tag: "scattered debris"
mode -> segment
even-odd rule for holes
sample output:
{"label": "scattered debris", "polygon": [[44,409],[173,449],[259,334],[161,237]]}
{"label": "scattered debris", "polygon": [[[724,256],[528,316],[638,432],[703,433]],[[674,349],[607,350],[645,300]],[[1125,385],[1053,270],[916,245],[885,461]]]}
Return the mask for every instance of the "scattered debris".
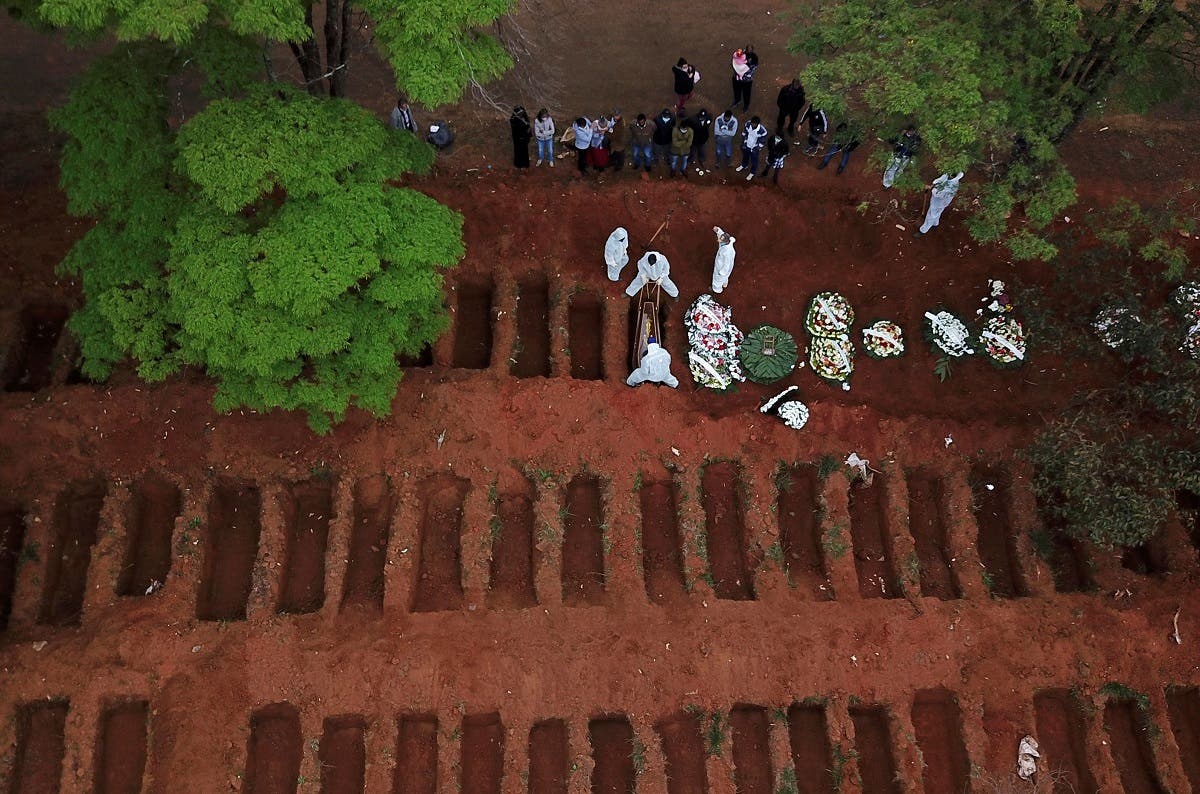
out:
{"label": "scattered debris", "polygon": [[1018,756],[1018,776],[1023,780],[1030,780],[1037,772],[1037,761],[1040,757],[1038,750],[1038,743],[1034,737],[1027,735],[1019,741]]}
{"label": "scattered debris", "polygon": [[1177,608],[1173,617],[1173,633],[1171,636],[1172,640],[1178,645],[1182,644],[1181,638],[1178,625],[1181,608]]}
{"label": "scattered debris", "polygon": [[48,642],[43,640],[33,643],[32,646],[35,652],[39,652],[44,649]]}

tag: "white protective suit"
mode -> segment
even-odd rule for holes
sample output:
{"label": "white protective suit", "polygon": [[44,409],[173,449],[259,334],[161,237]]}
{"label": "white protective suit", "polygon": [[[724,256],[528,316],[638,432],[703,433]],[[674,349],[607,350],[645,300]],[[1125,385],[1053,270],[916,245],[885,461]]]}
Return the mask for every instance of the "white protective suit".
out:
{"label": "white protective suit", "polygon": [[735,262],[736,253],[734,246],[736,239],[725,232],[719,227],[713,227],[718,240],[718,249],[715,256],[712,283],[711,288],[714,293],[721,293],[728,284]]}
{"label": "white protective suit", "polygon": [[964,177],[964,172],[960,172],[952,178],[946,172],[933,181],[930,203],[925,219],[920,229],[920,233],[924,234],[939,224],[940,218],[943,212],[950,204],[958,191],[960,180]]}
{"label": "white protective suit", "polygon": [[661,252],[649,251],[637,262],[638,274],[626,290],[627,295],[632,297],[637,295],[644,284],[657,282],[670,297],[677,298],[679,294],[678,288],[671,280],[669,275],[670,271],[669,261]]}
{"label": "white protective suit", "polygon": [[677,388],[679,383],[678,379],[670,373],[671,355],[656,342],[650,342],[647,347],[647,351],[642,357],[640,366],[631,373],[627,380],[627,385],[636,386],[644,382],[658,382],[663,383],[672,388]]}
{"label": "white protective suit", "polygon": [[628,262],[628,233],[624,227],[617,227],[610,235],[605,244],[604,257],[607,268],[608,279],[613,282],[619,281],[621,271]]}

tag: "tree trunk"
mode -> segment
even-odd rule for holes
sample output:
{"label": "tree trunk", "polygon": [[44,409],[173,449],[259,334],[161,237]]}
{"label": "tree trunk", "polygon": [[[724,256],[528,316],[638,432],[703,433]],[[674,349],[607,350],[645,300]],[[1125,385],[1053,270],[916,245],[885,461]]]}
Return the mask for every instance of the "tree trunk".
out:
{"label": "tree trunk", "polygon": [[345,83],[343,75],[344,71],[344,64],[342,60],[343,39],[345,35],[343,9],[348,7],[348,2],[344,0],[326,0],[326,9],[324,26],[326,59],[328,63],[330,96],[343,96]]}
{"label": "tree trunk", "polygon": [[307,91],[314,96],[322,96],[325,92],[323,77],[324,72],[321,60],[320,50],[313,29],[312,9],[310,4],[305,10],[305,21],[310,34],[308,38],[299,44],[288,42],[290,47],[301,69]]}

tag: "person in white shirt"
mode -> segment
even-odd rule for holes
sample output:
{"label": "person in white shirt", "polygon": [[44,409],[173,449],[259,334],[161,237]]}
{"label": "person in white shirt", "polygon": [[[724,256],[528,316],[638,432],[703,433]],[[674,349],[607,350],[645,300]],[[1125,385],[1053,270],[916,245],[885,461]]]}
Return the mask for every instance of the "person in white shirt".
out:
{"label": "person in white shirt", "polygon": [[610,235],[605,244],[604,257],[607,268],[607,276],[610,281],[615,282],[619,281],[621,271],[628,262],[628,235],[625,227],[617,227]]}
{"label": "person in white shirt", "polygon": [[645,284],[658,283],[670,297],[677,298],[679,294],[678,288],[669,277],[670,269],[669,261],[661,252],[649,251],[637,262],[638,274],[626,290],[627,296],[635,296]]}
{"label": "person in white shirt", "polygon": [[761,122],[758,116],[753,116],[744,128],[742,136],[742,158],[741,165],[735,169],[739,173],[749,167],[748,181],[753,178],[758,169],[760,152],[766,142],[769,133],[767,129]]}
{"label": "person in white shirt", "polygon": [[930,204],[923,223],[914,236],[922,236],[939,224],[941,215],[953,200],[959,188],[960,180],[964,177],[964,172],[959,172],[952,178],[948,173],[944,173],[934,180],[931,186],[931,193]]}
{"label": "person in white shirt", "polygon": [[736,252],[733,246],[737,239],[730,235],[718,226],[714,226],[713,230],[718,240],[718,249],[715,256],[712,283],[711,288],[714,293],[721,293],[728,284],[735,262]]}
{"label": "person in white shirt", "polygon": [[642,356],[640,364],[629,376],[626,381],[628,386],[636,386],[646,382],[662,383],[672,388],[677,388],[679,384],[678,379],[670,373],[671,355],[657,343],[656,339],[652,336],[649,340],[646,353]]}

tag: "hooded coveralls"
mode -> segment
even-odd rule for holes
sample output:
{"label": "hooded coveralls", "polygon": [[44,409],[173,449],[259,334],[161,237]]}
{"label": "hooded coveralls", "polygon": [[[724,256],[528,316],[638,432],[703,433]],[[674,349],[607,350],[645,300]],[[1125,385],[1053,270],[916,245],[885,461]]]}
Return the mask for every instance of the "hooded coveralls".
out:
{"label": "hooded coveralls", "polygon": [[623,227],[618,227],[610,235],[605,244],[604,257],[607,268],[607,275],[609,280],[615,282],[619,281],[621,271],[628,262],[628,233]]}
{"label": "hooded coveralls", "polygon": [[950,205],[958,190],[960,181],[965,174],[961,172],[951,178],[946,172],[933,181],[930,203],[924,222],[920,228],[920,233],[924,234],[939,224],[942,213]]}
{"label": "hooded coveralls", "polygon": [[640,366],[631,373],[627,380],[627,385],[636,386],[644,382],[654,382],[663,383],[672,388],[677,388],[679,383],[678,379],[670,373],[671,355],[656,342],[650,342],[641,360]]}
{"label": "hooded coveralls", "polygon": [[734,267],[736,254],[734,247],[737,238],[727,235],[719,226],[714,229],[717,236],[719,246],[715,256],[712,283],[712,292],[721,293],[728,284],[730,275]]}
{"label": "hooded coveralls", "polygon": [[638,274],[626,290],[627,295],[635,297],[644,284],[657,282],[670,297],[677,298],[679,294],[678,288],[669,277],[670,269],[669,261],[663,254],[653,251],[649,251],[637,262]]}

